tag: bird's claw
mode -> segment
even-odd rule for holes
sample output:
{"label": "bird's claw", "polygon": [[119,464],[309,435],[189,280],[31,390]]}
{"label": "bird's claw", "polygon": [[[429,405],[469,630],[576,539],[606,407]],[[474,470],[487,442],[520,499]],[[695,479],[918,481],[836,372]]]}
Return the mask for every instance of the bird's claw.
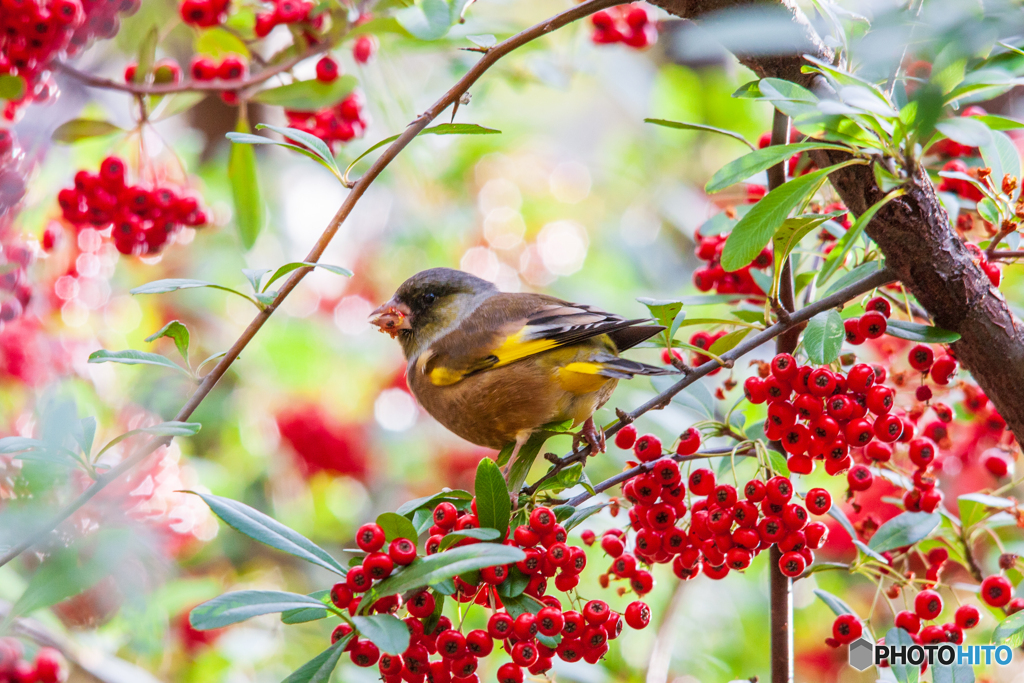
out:
{"label": "bird's claw", "polygon": [[574,434],[573,441],[573,450],[576,451],[581,442],[586,442],[590,448],[592,453],[604,453],[606,450],[606,443],[603,431],[598,429],[594,423],[593,418],[588,418],[580,429],[578,433]]}

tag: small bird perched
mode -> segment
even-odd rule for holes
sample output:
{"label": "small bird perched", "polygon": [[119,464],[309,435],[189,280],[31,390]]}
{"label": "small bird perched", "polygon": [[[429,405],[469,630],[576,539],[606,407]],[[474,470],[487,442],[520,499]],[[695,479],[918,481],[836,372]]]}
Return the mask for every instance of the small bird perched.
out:
{"label": "small bird perched", "polygon": [[447,429],[476,445],[497,449],[515,441],[510,463],[528,438],[545,424],[569,420],[583,427],[578,435],[596,451],[604,451],[604,435],[594,426],[593,415],[610,397],[619,380],[639,375],[663,375],[677,372],[618,357],[620,353],[660,333],[665,327],[645,324],[649,319],[628,319],[585,305],[571,303],[541,294],[500,292],[492,283],[455,269],[435,268],[418,273],[404,282],[392,298],[372,313],[371,323],[400,341],[407,362],[407,383],[420,404]]}

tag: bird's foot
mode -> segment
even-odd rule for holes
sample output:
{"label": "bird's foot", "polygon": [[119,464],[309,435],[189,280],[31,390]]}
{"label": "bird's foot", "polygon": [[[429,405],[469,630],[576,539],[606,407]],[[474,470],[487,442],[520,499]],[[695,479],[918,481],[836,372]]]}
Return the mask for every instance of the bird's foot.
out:
{"label": "bird's foot", "polygon": [[573,450],[576,451],[582,442],[586,442],[590,448],[592,453],[602,453],[606,450],[603,430],[599,430],[591,417],[586,420],[579,431],[574,434],[573,443]]}

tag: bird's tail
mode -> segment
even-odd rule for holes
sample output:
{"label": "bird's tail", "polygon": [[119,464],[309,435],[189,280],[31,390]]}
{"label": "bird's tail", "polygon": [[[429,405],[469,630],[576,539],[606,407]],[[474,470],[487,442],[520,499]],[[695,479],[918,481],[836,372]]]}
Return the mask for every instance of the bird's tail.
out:
{"label": "bird's tail", "polygon": [[631,360],[610,355],[605,356],[601,356],[591,360],[600,365],[601,369],[598,374],[617,379],[629,379],[637,375],[652,376],[680,374],[678,370],[672,367],[659,367]]}

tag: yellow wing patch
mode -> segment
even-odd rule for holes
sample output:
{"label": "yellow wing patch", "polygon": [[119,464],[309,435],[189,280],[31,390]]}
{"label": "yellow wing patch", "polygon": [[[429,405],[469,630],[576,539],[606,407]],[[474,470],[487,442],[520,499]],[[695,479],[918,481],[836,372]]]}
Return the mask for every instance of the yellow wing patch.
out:
{"label": "yellow wing patch", "polygon": [[600,363],[582,362],[573,362],[556,369],[556,379],[563,390],[576,394],[584,394],[593,392],[598,390],[612,379],[600,374],[603,368]]}
{"label": "yellow wing patch", "polygon": [[508,337],[484,359],[474,367],[467,370],[457,370],[441,366],[430,369],[428,377],[434,386],[448,386],[458,382],[468,375],[478,371],[504,366],[514,362],[558,347],[559,343],[553,340],[541,339],[522,341],[523,331],[520,331]]}

